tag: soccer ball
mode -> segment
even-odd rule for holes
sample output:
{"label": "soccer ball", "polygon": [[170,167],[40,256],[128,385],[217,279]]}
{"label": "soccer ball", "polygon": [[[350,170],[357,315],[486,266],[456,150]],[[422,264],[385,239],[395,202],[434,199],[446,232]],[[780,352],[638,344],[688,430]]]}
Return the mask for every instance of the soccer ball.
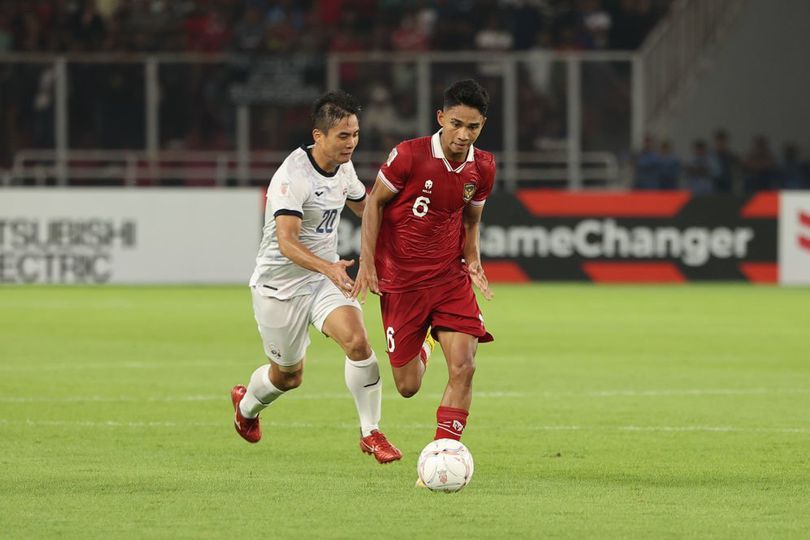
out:
{"label": "soccer ball", "polygon": [[462,490],[469,482],[474,472],[474,462],[471,454],[462,442],[451,439],[441,439],[430,442],[422,451],[417,462],[417,473],[419,478],[430,491],[455,492]]}

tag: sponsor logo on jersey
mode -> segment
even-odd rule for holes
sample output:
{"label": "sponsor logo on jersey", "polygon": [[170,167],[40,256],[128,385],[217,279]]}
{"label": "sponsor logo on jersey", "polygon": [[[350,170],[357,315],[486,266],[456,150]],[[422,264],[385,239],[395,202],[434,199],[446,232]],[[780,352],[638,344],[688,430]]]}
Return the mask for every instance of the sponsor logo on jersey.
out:
{"label": "sponsor logo on jersey", "polygon": [[321,196],[324,192],[325,191],[315,191],[315,193],[316,197],[317,197]]}
{"label": "sponsor logo on jersey", "polygon": [[389,154],[386,164],[389,168],[390,167],[393,161],[394,161],[398,154],[396,148],[393,148]]}
{"label": "sponsor logo on jersey", "polygon": [[463,200],[468,203],[472,198],[475,193],[476,187],[474,183],[465,183],[463,187]]}

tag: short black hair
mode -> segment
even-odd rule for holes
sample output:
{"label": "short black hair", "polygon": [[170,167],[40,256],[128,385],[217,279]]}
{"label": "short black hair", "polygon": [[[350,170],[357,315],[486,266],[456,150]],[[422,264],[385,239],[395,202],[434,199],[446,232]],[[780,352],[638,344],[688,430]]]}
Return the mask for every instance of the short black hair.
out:
{"label": "short black hair", "polygon": [[332,127],[344,118],[353,115],[357,115],[361,110],[361,106],[354,96],[342,90],[337,90],[325,93],[313,103],[311,114],[314,128],[326,133]]}
{"label": "short black hair", "polygon": [[486,89],[481,86],[478,82],[472,79],[466,79],[454,83],[447,88],[444,93],[444,101],[443,105],[445,110],[460,105],[465,105],[476,109],[484,116],[486,116],[489,103],[489,95]]}

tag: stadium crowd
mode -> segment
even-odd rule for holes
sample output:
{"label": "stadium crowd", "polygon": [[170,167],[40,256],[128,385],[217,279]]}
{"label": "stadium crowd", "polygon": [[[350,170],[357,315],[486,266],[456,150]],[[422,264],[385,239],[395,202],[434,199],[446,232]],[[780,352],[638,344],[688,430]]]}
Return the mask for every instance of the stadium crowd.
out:
{"label": "stadium crowd", "polygon": [[573,49],[636,49],[672,0],[174,0],[5,0],[0,3],[0,52],[19,51],[177,51],[282,53],[369,50],[400,51],[455,50],[525,50],[534,48]]}
{"label": "stadium crowd", "polygon": [[[518,67],[518,146],[523,152],[564,149],[566,139],[566,67],[560,62],[549,62],[541,55],[544,50],[636,50],[673,0],[6,0],[0,1],[0,52],[131,52],[224,53],[222,64],[171,63],[160,67],[160,148],[216,150],[235,148],[234,103],[238,92],[277,92],[251,102],[251,147],[281,151],[306,140],[310,95],[326,86],[324,53],[364,51],[538,51]],[[677,156],[669,142],[649,137],[633,159],[632,186],[639,189],[688,189],[696,193],[741,193],[767,189],[810,188],[810,173],[795,144],[787,142],[778,157],[765,136],[756,137],[747,153],[732,152],[728,134],[718,129],[711,146],[704,140],[694,141],[689,155]],[[68,65],[70,148],[143,148],[145,141],[143,66],[138,64],[86,64],[75,62]],[[364,105],[361,150],[385,152],[398,140],[416,135],[419,130],[413,66],[343,63],[340,68],[341,86],[356,95]],[[7,64],[0,69],[0,103],[8,119],[0,143],[0,165],[8,166],[17,148],[53,148],[55,75],[50,65]],[[629,154],[629,65],[594,62],[583,66],[583,149]],[[500,147],[503,116],[495,113],[481,144],[492,149]],[[478,76],[490,90],[495,106],[502,101],[500,74],[488,78],[485,64],[477,65]],[[442,76],[460,78],[467,68],[447,65]],[[440,95],[444,83],[434,76],[433,98]],[[283,61],[295,52],[296,64]]]}
{"label": "stadium crowd", "polygon": [[733,193],[740,194],[768,190],[785,190],[810,189],[810,162],[800,160],[798,145],[791,142],[784,143],[780,156],[772,150],[770,140],[764,135],[758,135],[753,138],[747,151],[739,155],[733,151],[730,145],[730,137],[726,130],[719,129],[714,132],[711,147],[704,138],[693,141],[690,155],[682,160],[673,152],[671,143],[666,140],[656,141],[654,137],[648,135],[641,150],[635,158],[635,175],[633,188],[644,190],[686,189],[697,195]]}

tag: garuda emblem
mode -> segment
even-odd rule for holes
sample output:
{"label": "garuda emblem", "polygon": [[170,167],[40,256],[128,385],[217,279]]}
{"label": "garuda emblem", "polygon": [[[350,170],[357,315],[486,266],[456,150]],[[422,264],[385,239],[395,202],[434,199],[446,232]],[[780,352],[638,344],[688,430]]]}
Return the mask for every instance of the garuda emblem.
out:
{"label": "garuda emblem", "polygon": [[474,195],[476,190],[476,187],[474,183],[465,183],[463,187],[463,199],[465,203],[470,201]]}

